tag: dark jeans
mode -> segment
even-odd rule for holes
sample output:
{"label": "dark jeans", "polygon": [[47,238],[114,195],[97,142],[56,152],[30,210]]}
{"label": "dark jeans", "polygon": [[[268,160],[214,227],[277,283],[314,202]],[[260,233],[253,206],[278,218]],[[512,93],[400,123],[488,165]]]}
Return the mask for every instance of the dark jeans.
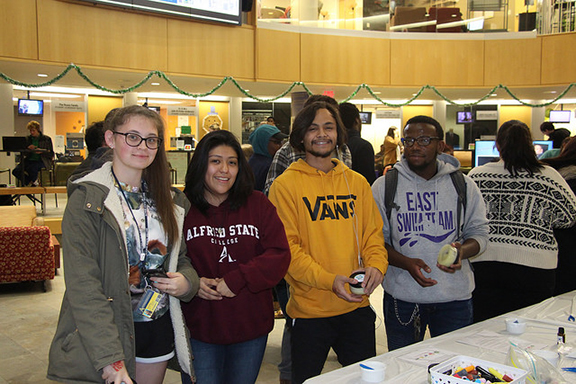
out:
{"label": "dark jeans", "polygon": [[486,261],[473,263],[476,287],[473,293],[474,321],[477,322],[538,303],[552,296],[555,286],[555,280],[556,270],[549,269],[534,268],[516,264],[502,262]]}
{"label": "dark jeans", "polygon": [[[25,169],[24,178],[25,178],[23,186],[29,185],[30,183],[35,181],[38,179],[38,175],[41,169],[45,169],[43,161],[25,161]],[[22,163],[20,163],[13,169],[12,173],[16,178],[22,182]]]}
{"label": "dark jeans", "polygon": [[393,298],[390,294],[384,293],[384,314],[388,346],[389,351],[391,351],[423,340],[424,334],[428,326],[432,337],[438,336],[461,328],[471,324],[473,319],[473,314],[472,299],[460,301],[455,301],[443,303],[423,304],[419,304],[407,302]]}
{"label": "dark jeans", "polygon": [[327,318],[295,319],[292,329],[292,384],[301,384],[307,379],[319,375],[322,370],[330,349],[334,349],[340,363],[345,366],[367,359],[376,355],[375,338],[375,312],[368,306],[345,314]]}
{"label": "dark jeans", "polygon": [[289,297],[289,287],[287,282],[283,278],[274,288],[279,303],[286,320],[284,327],[281,345],[281,362],[277,365],[280,373],[280,379],[285,380],[291,380],[292,373],[291,362],[291,329],[292,319],[287,314],[286,307]]}
{"label": "dark jeans", "polygon": [[[230,383],[239,384],[253,384],[256,380],[262,363],[268,336],[266,335],[255,339],[239,343],[224,345],[206,343],[190,338],[194,359],[193,363],[197,381],[196,384],[226,384]],[[181,376],[183,384],[191,384],[190,377],[182,372]]]}
{"label": "dark jeans", "polygon": [[576,290],[576,257],[574,257],[574,251],[576,248],[576,226],[566,229],[554,229],[554,235],[558,244],[558,263],[555,275],[555,284],[554,297],[571,291]]}

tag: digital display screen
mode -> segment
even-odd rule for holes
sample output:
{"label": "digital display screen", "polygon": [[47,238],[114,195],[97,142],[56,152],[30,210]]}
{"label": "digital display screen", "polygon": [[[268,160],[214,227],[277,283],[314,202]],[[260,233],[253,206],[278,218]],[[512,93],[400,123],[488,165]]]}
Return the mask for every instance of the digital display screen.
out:
{"label": "digital display screen", "polygon": [[201,19],[207,21],[211,21],[239,25],[241,24],[241,0],[82,0],[93,3],[99,3],[118,6],[138,10],[162,13]]}
{"label": "digital display screen", "polygon": [[359,112],[362,124],[371,124],[372,117],[372,113],[370,112]]}
{"label": "digital display screen", "polygon": [[499,159],[499,152],[496,146],[496,142],[492,140],[488,141],[488,140],[484,141],[476,140],[474,150],[475,150],[474,161],[474,166],[480,166],[493,161]]}
{"label": "digital display screen", "polygon": [[20,99],[18,101],[18,115],[32,115],[39,116],[43,115],[43,100]]}
{"label": "digital display screen", "polygon": [[535,140],[537,141],[533,141],[534,148],[537,156],[538,158],[545,152],[550,149],[553,149],[553,141]]}
{"label": "digital display screen", "polygon": [[[500,158],[499,152],[496,146],[496,142],[493,140],[477,140],[475,143],[474,166],[478,166],[483,165],[489,162],[496,161]],[[537,158],[539,157],[546,151],[553,148],[553,142],[545,140],[534,140],[533,143]]]}
{"label": "digital display screen", "polygon": [[460,124],[470,123],[474,122],[473,113],[469,111],[458,111],[457,114],[457,123]]}
{"label": "digital display screen", "polygon": [[67,137],[66,142],[66,147],[68,150],[73,149],[84,149],[84,140],[83,138],[73,137]]}
{"label": "digital display screen", "polygon": [[564,123],[568,123],[571,121],[571,117],[572,111],[570,110],[552,110],[551,112],[550,110],[549,121],[552,122]]}

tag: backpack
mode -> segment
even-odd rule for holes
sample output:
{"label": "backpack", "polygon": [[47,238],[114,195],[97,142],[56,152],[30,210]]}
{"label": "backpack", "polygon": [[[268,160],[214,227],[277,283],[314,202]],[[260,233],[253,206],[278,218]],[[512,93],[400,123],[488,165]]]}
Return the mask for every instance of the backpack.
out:
{"label": "backpack", "polygon": [[[457,222],[458,232],[458,238],[460,238],[461,228],[461,210],[462,206],[465,214],[466,210],[467,200],[467,188],[463,173],[459,169],[449,174],[458,196]],[[395,167],[386,172],[385,179],[385,204],[386,214],[389,224],[391,215],[392,208],[400,208],[393,202],[396,195],[398,180],[398,171]]]}

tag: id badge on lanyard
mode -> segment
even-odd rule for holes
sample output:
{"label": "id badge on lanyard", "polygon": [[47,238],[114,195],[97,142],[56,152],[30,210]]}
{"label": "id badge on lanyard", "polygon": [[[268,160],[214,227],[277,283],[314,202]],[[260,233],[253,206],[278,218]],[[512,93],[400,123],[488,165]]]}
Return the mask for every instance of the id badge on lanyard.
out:
{"label": "id badge on lanyard", "polygon": [[143,316],[152,319],[156,319],[156,315],[158,307],[166,295],[155,288],[149,285],[148,284],[140,300],[137,308],[137,312]]}

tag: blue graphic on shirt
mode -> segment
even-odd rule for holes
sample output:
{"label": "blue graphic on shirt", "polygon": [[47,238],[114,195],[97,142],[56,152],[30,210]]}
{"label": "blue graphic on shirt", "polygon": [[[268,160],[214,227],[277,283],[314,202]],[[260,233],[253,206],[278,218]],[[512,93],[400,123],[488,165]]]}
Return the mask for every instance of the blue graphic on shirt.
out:
{"label": "blue graphic on shirt", "polygon": [[397,228],[400,238],[399,242],[400,246],[409,245],[407,246],[412,247],[418,243],[419,239],[423,238],[437,244],[444,243],[456,231],[455,212],[452,210],[438,210],[438,191],[428,192],[409,191],[405,193],[404,206],[399,209],[396,214]]}

